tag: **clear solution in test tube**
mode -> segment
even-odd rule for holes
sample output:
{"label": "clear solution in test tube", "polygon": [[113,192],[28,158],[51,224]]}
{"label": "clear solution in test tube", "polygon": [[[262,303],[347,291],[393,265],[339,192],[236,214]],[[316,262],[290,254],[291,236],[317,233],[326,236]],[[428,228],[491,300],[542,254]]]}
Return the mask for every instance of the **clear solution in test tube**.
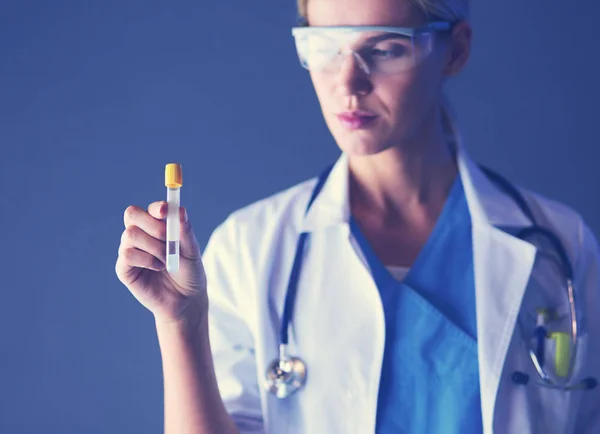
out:
{"label": "clear solution in test tube", "polygon": [[180,226],[180,189],[182,185],[182,170],[181,165],[174,163],[166,164],[165,173],[165,185],[167,188],[167,201],[168,207],[166,223],[167,228],[166,243],[166,255],[167,261],[166,266],[168,273],[174,273],[178,271],[179,267],[179,248]]}

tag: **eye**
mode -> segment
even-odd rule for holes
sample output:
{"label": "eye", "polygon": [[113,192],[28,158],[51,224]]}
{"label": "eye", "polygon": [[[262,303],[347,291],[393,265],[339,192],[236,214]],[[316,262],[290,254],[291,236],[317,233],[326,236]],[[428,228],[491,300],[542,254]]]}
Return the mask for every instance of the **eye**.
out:
{"label": "eye", "polygon": [[386,42],[386,43],[375,45],[371,50],[371,56],[379,58],[396,58],[400,57],[405,56],[411,52],[407,44]]}

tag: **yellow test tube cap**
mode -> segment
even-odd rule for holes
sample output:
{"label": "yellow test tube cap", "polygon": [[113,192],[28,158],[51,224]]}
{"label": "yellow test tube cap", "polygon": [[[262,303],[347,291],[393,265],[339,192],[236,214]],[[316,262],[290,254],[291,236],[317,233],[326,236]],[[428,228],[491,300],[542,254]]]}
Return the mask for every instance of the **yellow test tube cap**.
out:
{"label": "yellow test tube cap", "polygon": [[165,186],[169,188],[178,188],[182,186],[182,169],[180,164],[174,163],[168,163],[165,168]]}

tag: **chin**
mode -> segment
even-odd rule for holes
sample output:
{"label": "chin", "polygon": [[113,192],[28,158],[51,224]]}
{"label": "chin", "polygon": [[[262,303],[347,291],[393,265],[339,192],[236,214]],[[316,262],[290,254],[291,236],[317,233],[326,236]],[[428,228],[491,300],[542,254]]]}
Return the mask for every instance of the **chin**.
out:
{"label": "chin", "polygon": [[384,151],[389,147],[386,145],[385,141],[373,136],[372,134],[360,134],[363,132],[357,131],[350,134],[338,134],[335,138],[338,145],[342,152],[349,156],[365,156],[374,155]]}

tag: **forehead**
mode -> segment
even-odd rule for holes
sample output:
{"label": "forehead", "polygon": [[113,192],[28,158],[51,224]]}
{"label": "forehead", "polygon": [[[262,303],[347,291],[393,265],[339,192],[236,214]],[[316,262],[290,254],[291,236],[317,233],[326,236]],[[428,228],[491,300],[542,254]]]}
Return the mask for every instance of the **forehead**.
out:
{"label": "forehead", "polygon": [[423,14],[408,0],[308,0],[307,11],[308,19],[311,26],[362,26],[367,25],[413,27],[423,24],[425,20]]}

